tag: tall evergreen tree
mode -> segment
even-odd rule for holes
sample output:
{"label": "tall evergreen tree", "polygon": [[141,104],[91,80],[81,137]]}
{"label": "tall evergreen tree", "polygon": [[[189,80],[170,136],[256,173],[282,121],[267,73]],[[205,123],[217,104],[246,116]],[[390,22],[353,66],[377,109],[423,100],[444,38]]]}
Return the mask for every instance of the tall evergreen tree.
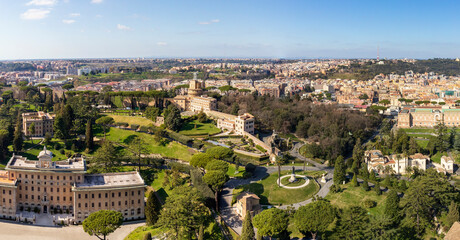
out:
{"label": "tall evergreen tree", "polygon": [[456,202],[452,201],[449,207],[449,211],[446,218],[446,228],[449,229],[456,221],[460,221],[460,214],[458,206]]}
{"label": "tall evergreen tree", "polygon": [[23,140],[22,123],[22,119],[21,114],[19,111],[18,114],[15,131],[14,133],[13,146],[13,151],[17,153],[23,149]]}
{"label": "tall evergreen tree", "polygon": [[353,177],[351,182],[352,186],[357,187],[359,186],[359,184],[357,180],[357,174],[353,174]]}
{"label": "tall evergreen tree", "polygon": [[148,197],[145,209],[146,224],[149,226],[155,225],[159,217],[159,215],[161,208],[161,204],[153,191],[151,191]]}
{"label": "tall evergreen tree", "polygon": [[365,179],[362,184],[362,186],[365,191],[369,191],[370,189],[368,183],[367,179],[366,181]]}
{"label": "tall evergreen tree", "polygon": [[[66,130],[69,132],[73,131],[75,116],[74,111],[70,105],[68,103],[64,108],[61,113]],[[69,136],[71,136],[71,133],[69,133]]]}
{"label": "tall evergreen tree", "polygon": [[86,131],[85,138],[86,148],[89,150],[87,151],[92,151],[94,147],[93,133],[92,124],[92,120],[90,119],[88,119],[86,127]]}
{"label": "tall evergreen tree", "polygon": [[[29,130],[28,128],[30,135],[33,135],[31,136],[35,135],[36,131],[35,130],[35,123],[31,123],[33,124],[29,125]],[[33,145],[33,140],[31,137],[31,142]]]}
{"label": "tall evergreen tree", "polygon": [[353,154],[352,156],[354,161],[356,161],[357,165],[357,169],[361,168],[360,167],[360,162],[363,161],[364,155],[364,151],[361,140],[362,139],[358,138],[353,149]]}
{"label": "tall evergreen tree", "polygon": [[346,169],[343,156],[339,156],[336,160],[335,162],[334,175],[334,183],[337,184],[342,184],[346,179]]}
{"label": "tall evergreen tree", "polygon": [[384,212],[384,214],[388,216],[392,221],[396,223],[399,219],[399,215],[400,215],[399,211],[400,211],[399,205],[400,199],[395,190],[390,190],[390,191],[387,197]]}
{"label": "tall evergreen tree", "polygon": [[240,239],[241,240],[253,240],[255,237],[254,228],[252,222],[252,218],[250,214],[250,211],[247,211],[246,215],[243,222],[243,226],[242,233]]}
{"label": "tall evergreen tree", "polygon": [[350,240],[362,240],[366,239],[366,232],[368,228],[369,218],[366,210],[359,206],[351,206],[344,210],[339,216],[336,226],[336,233],[339,239]]}
{"label": "tall evergreen tree", "polygon": [[377,181],[374,187],[374,190],[379,197],[382,193],[380,186],[380,183],[381,182]]}

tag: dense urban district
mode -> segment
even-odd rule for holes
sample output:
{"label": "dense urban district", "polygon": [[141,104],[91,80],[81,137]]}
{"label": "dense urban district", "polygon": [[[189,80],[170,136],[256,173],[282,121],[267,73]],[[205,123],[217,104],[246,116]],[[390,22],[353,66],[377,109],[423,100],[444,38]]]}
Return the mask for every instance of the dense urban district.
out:
{"label": "dense urban district", "polygon": [[37,234],[35,226],[45,226],[40,231],[54,232],[50,238],[62,238],[67,231],[75,231],[72,237],[82,239],[116,237],[122,239],[241,239],[460,239],[460,180],[458,168],[460,155],[460,59],[413,60],[409,59],[331,59],[309,60],[263,59],[81,59],[75,60],[0,61],[0,219],[0,229],[21,225],[21,233]]}

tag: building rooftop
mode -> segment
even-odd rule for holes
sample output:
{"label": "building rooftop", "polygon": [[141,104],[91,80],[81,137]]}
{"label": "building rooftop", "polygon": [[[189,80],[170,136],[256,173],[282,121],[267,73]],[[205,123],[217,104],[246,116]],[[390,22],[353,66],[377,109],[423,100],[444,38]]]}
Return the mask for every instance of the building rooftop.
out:
{"label": "building rooftop", "polygon": [[22,116],[26,121],[37,120],[53,119],[55,116],[54,114],[46,113],[42,111],[38,111],[40,112],[35,112],[23,113]]}
{"label": "building rooftop", "polygon": [[245,113],[237,117],[243,120],[246,120],[254,118],[254,116],[248,113]]}
{"label": "building rooftop", "polygon": [[1,170],[0,173],[0,185],[9,185],[13,186],[17,183],[16,182],[15,180],[9,180],[8,176],[8,172],[6,171]]}
{"label": "building rooftop", "polygon": [[241,194],[237,196],[237,201],[240,201],[241,199],[250,198],[260,199],[256,194],[248,192],[245,192],[241,193]]}
{"label": "building rooftop", "polygon": [[144,186],[144,182],[138,172],[124,172],[120,173],[113,173],[95,174],[85,175],[83,183],[76,184],[75,190],[84,190],[89,188],[93,189],[94,188],[115,188],[137,186]]}
{"label": "building rooftop", "polygon": [[[67,160],[51,162],[50,163],[49,167],[40,167],[40,160],[30,160],[25,157],[18,155],[13,155],[9,161],[6,167],[7,170],[14,169],[30,170],[41,171],[86,171],[86,160],[82,157],[75,157],[67,159]],[[41,157],[49,154],[52,158],[52,154],[49,150],[45,150],[41,152],[39,156]]]}

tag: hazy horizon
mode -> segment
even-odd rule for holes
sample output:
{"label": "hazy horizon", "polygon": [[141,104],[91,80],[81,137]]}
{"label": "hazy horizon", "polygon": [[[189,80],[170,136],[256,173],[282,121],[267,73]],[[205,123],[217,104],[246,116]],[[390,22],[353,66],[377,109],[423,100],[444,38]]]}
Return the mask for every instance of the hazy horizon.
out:
{"label": "hazy horizon", "polygon": [[177,0],[173,1],[75,0],[24,0],[14,1],[0,0],[0,26],[4,37],[0,39],[0,60],[119,58],[269,58],[300,59],[327,59],[376,58],[379,48],[380,58],[403,59],[456,58],[460,56],[460,32],[456,30],[460,17],[457,13],[460,3],[455,1],[387,1],[383,2],[365,1],[298,1],[244,1],[238,0],[230,2],[218,1],[195,1]]}

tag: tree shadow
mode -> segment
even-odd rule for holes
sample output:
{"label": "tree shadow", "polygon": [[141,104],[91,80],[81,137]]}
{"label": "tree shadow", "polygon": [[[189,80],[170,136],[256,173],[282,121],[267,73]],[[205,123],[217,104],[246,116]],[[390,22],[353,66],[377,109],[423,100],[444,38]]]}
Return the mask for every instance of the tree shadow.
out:
{"label": "tree shadow", "polygon": [[264,193],[264,189],[265,190],[263,185],[259,183],[252,183],[245,185],[241,185],[236,188],[237,189],[242,189],[242,192],[250,192],[256,194],[260,199],[260,203],[263,204],[268,204],[268,199],[267,197],[262,195]]}
{"label": "tree shadow", "polygon": [[158,195],[161,199],[164,203],[165,201],[169,195],[167,193],[164,189],[165,188],[161,188],[157,190],[156,191]]}
{"label": "tree shadow", "polygon": [[[188,122],[190,123],[185,124],[182,128],[181,130],[188,130],[197,129],[203,126],[204,126],[204,124],[198,123]],[[195,127],[196,125],[196,129]]]}
{"label": "tree shadow", "polygon": [[128,144],[130,144],[134,139],[138,138],[138,136],[134,134],[130,135],[123,140],[123,143]]}

